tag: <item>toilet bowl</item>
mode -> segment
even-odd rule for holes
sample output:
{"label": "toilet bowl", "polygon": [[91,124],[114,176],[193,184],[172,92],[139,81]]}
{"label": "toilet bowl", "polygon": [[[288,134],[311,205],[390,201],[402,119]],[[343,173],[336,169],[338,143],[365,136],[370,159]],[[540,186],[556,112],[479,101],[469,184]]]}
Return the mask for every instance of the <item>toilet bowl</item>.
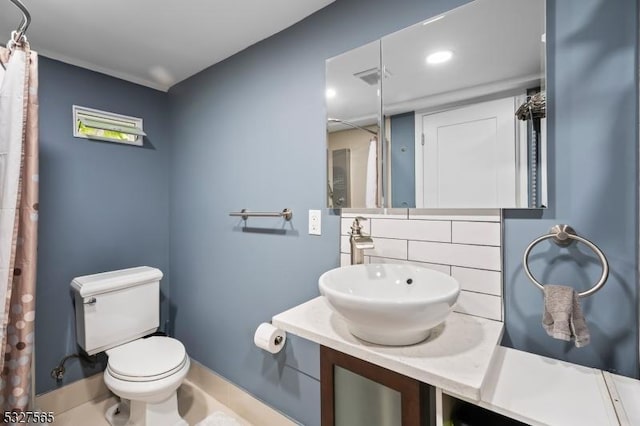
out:
{"label": "toilet bowl", "polygon": [[182,344],[177,340],[167,337],[154,336],[145,339],[141,339],[107,350],[108,364],[104,374],[105,385],[115,394],[125,400],[124,404],[117,404],[106,411],[107,420],[114,426],[123,425],[186,426],[187,424],[178,414],[176,390],[184,381],[190,366],[190,361]]}
{"label": "toilet bowl", "polygon": [[179,415],[176,391],[185,379],[190,366],[190,360],[182,343],[170,337],[158,336],[144,337],[156,332],[159,324],[159,283],[163,273],[156,268],[140,267],[74,278],[71,284],[75,294],[77,342],[89,356],[104,351],[108,357],[108,363],[104,375],[105,385],[122,400],[107,410],[105,415],[111,426],[189,426]]}

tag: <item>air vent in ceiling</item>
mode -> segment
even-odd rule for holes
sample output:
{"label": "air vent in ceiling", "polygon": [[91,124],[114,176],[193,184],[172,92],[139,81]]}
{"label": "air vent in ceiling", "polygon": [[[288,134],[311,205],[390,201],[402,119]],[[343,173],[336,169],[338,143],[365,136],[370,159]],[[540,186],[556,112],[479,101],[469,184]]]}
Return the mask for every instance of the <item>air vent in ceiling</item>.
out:
{"label": "air vent in ceiling", "polygon": [[[369,85],[374,86],[378,84],[380,72],[379,74],[379,68],[376,67],[353,74],[355,77],[360,79]],[[385,67],[384,72],[385,78],[389,78],[392,74]]]}

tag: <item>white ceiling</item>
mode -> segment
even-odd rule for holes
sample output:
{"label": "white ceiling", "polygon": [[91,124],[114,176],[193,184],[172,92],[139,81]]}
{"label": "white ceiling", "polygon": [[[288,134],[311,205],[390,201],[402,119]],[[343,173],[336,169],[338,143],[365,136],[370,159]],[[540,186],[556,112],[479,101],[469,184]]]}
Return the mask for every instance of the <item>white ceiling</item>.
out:
{"label": "white ceiling", "polygon": [[[42,55],[161,90],[168,90],[171,86],[224,59],[288,27],[329,4],[335,0],[217,0],[213,1],[191,0],[22,0],[32,14],[32,22],[27,35],[32,48]],[[8,0],[0,0],[0,42],[4,43],[19,23],[21,15],[16,7]]]}

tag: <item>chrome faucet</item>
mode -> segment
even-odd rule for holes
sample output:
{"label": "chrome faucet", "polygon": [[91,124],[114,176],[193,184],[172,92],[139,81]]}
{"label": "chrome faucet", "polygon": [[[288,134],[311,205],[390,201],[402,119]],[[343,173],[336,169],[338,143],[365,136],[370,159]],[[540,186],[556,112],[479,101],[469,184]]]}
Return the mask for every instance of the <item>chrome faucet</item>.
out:
{"label": "chrome faucet", "polygon": [[363,250],[368,249],[374,249],[374,244],[371,236],[362,234],[362,227],[360,222],[368,219],[359,216],[354,219],[351,228],[350,238],[351,256],[351,265],[364,264],[364,255]]}

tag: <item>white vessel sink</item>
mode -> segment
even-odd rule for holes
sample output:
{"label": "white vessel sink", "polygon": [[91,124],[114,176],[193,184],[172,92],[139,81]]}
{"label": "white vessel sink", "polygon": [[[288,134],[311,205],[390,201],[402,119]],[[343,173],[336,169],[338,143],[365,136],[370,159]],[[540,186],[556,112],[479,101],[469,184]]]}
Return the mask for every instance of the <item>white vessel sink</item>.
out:
{"label": "white vessel sink", "polygon": [[398,264],[367,264],[342,267],[326,271],[319,279],[320,293],[325,296],[333,310],[344,318],[351,333],[362,340],[383,345],[401,346],[415,344],[429,337],[431,329],[443,322],[451,311],[459,295],[460,285],[454,278],[442,273],[418,266]]}

